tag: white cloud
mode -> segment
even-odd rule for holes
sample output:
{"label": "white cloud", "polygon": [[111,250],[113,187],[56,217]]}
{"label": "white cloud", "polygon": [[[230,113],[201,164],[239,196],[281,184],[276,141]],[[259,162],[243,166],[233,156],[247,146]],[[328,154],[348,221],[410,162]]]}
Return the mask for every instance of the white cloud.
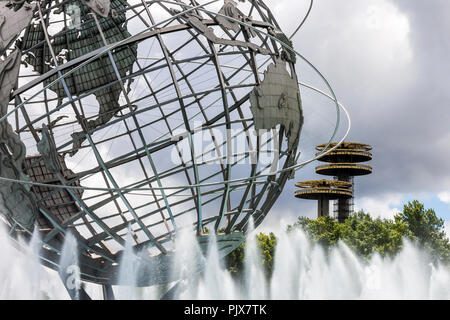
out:
{"label": "white cloud", "polygon": [[450,192],[445,192],[445,191],[440,193],[439,192],[438,197],[440,201],[445,203],[450,204]]}
{"label": "white cloud", "polygon": [[312,210],[312,212],[309,210],[303,211],[300,213],[288,208],[284,207],[274,207],[268,214],[261,225],[256,229],[257,233],[262,232],[267,234],[271,232],[275,233],[276,235],[280,235],[286,231],[288,225],[294,224],[297,220],[299,216],[316,217],[316,210]]}
{"label": "white cloud", "polygon": [[398,208],[401,205],[403,197],[399,194],[390,194],[379,197],[365,197],[359,198],[355,200],[355,211],[363,210],[369,214],[374,217],[378,217],[386,219],[391,219],[396,214],[402,210]]}
{"label": "white cloud", "polygon": [[445,221],[444,226],[444,228],[448,239],[449,238],[450,240],[450,221]]}
{"label": "white cloud", "polygon": [[[366,96],[370,93],[370,98],[380,98],[380,91],[384,95],[391,94],[408,85],[415,77],[415,69],[412,63],[414,54],[410,38],[411,28],[408,17],[392,2],[385,0],[369,0],[365,1],[351,0],[341,1],[325,0],[319,2],[315,2],[312,13],[300,32],[293,38],[296,49],[312,62],[329,77],[332,82],[363,90]],[[307,8],[308,2],[283,0],[279,1],[265,1],[273,10],[283,30],[289,35],[295,29]],[[302,77],[305,78],[305,72],[301,72]],[[299,11],[299,15],[291,14]]]}

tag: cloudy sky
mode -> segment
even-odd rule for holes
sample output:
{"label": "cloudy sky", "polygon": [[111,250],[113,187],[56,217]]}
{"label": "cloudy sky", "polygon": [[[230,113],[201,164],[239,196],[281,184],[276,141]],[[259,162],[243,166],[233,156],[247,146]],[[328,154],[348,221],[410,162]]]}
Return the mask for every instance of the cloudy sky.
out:
{"label": "cloudy sky", "polygon": [[[356,207],[385,218],[391,217],[410,200],[419,199],[446,221],[450,232],[450,130],[450,92],[448,88],[450,70],[448,32],[450,28],[450,0],[315,0],[310,17],[293,39],[296,50],[314,64],[328,79],[341,103],[349,110],[352,120],[352,128],[348,140],[372,144],[374,159],[370,162],[375,171],[371,176],[356,178]],[[302,87],[302,98],[306,121],[301,140],[302,161],[310,159],[314,151],[314,146],[329,140],[336,120],[336,114],[333,104]],[[273,229],[295,221],[298,216],[315,217],[317,204],[313,201],[294,199],[295,181],[323,178],[314,173],[315,162],[297,172],[296,179],[290,182],[261,227],[261,230]],[[271,9],[286,34],[291,35],[305,15],[311,0],[263,0]],[[299,59],[297,70],[299,80],[328,91],[308,65]],[[347,124],[344,120],[337,136],[342,136]],[[83,158],[82,164],[91,165],[90,161]],[[216,5],[218,10],[222,4],[220,0]]]}
{"label": "cloudy sky", "polygon": [[[294,39],[295,48],[315,65],[327,78],[333,87],[338,98],[350,112],[352,120],[352,129],[348,140],[371,144],[374,148],[372,163],[375,172],[370,176],[356,178],[356,207],[361,208],[376,216],[390,217],[411,199],[419,199],[446,221],[448,231],[450,226],[450,103],[449,77],[450,71],[448,33],[450,29],[450,2],[446,0],[362,0],[316,0],[309,19]],[[293,197],[294,185],[292,180],[260,229],[269,229],[276,225],[290,223],[299,215],[316,216],[316,205],[314,201],[298,200]],[[309,6],[309,0],[266,0],[287,35],[294,30]],[[333,111],[329,108],[329,120],[321,108],[325,108],[319,101],[309,98],[304,100],[304,107],[310,115],[321,115],[326,123],[332,123]],[[310,148],[312,143],[330,137],[330,132],[316,125],[316,133],[304,135],[301,148]],[[299,63],[297,69],[301,81],[321,86],[305,64]],[[314,164],[296,173],[296,180],[319,178],[314,174]]]}

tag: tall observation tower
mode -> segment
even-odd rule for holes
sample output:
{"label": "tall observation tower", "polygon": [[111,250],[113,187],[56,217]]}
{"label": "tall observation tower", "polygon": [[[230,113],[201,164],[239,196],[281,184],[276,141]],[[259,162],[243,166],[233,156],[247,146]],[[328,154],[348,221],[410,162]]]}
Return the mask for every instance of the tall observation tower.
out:
{"label": "tall observation tower", "polygon": [[[318,217],[329,215],[329,200],[335,200],[334,209],[334,214],[337,218],[339,222],[344,222],[353,211],[354,183],[354,177],[357,176],[367,175],[372,173],[372,166],[360,163],[372,160],[372,147],[366,144],[348,142],[342,144],[336,149],[319,159],[319,161],[327,163],[316,167],[316,173],[322,175],[333,176],[334,180],[331,181],[323,180],[299,182],[296,186],[302,189],[297,190],[295,195],[297,198],[318,200]],[[337,143],[323,144],[316,147],[318,154],[323,153],[335,147]]]}

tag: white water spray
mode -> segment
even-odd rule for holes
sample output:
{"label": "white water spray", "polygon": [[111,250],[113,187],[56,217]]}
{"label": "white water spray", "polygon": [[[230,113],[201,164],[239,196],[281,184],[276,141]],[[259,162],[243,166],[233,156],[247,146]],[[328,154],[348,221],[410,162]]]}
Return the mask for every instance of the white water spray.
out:
{"label": "white water spray", "polygon": [[68,232],[65,238],[61,254],[59,265],[59,274],[67,289],[67,290],[71,291],[71,295],[75,300],[79,300],[80,296],[79,292],[81,287],[80,270],[79,266],[78,249],[77,242],[75,238],[70,231]]}
{"label": "white water spray", "polygon": [[175,242],[175,259],[172,267],[173,279],[182,279],[176,284],[180,289],[177,293],[180,299],[194,299],[195,296],[198,296],[198,276],[199,272],[206,262],[199,245],[192,230],[186,228],[180,230]]}
{"label": "white water spray", "polygon": [[254,223],[251,217],[248,223],[248,235],[246,241],[246,245],[244,265],[244,280],[245,286],[243,299],[263,300],[268,298],[266,278],[261,260],[261,253],[256,240],[256,234],[254,228]]}
{"label": "white water spray", "polygon": [[20,239],[17,241],[10,238],[7,231],[0,225],[0,300],[33,299],[33,300],[50,299],[68,299],[69,297],[57,274],[53,271],[40,265],[37,257],[39,252],[40,244],[39,236],[37,232],[34,233],[28,247]]}
{"label": "white water spray", "polygon": [[197,283],[197,295],[192,297],[193,299],[210,300],[227,300],[234,299],[239,292],[235,287],[231,276],[229,272],[225,271],[222,262],[219,258],[219,254],[217,246],[217,240],[214,232],[210,236],[205,268],[203,275],[199,276]]}
{"label": "white water spray", "polygon": [[125,246],[120,260],[119,279],[119,285],[117,288],[117,298],[121,300],[136,300],[136,286],[138,273],[139,259],[135,254],[133,248],[134,242],[131,230],[129,226],[125,241]]}
{"label": "white water spray", "polygon": [[[297,231],[279,236],[274,259],[274,270],[271,279],[267,282],[253,231],[248,238],[243,281],[234,280],[219,259],[214,235],[211,235],[211,240],[206,257],[203,256],[193,234],[186,232],[178,236],[173,271],[183,279],[177,297],[181,299],[441,299],[450,300],[450,270],[448,266],[433,265],[429,263],[424,253],[409,242],[405,241],[403,250],[392,259],[384,258],[376,255],[368,261],[361,259],[342,243],[327,252],[322,247],[312,244],[303,232]],[[36,257],[39,247],[37,234],[33,237],[28,252],[24,253],[18,251],[3,229],[0,233],[0,249],[3,257],[0,261],[0,299],[65,299],[69,298],[58,276],[37,264]],[[121,294],[123,288],[115,287],[119,292],[116,298],[159,298],[155,288],[144,289],[145,294],[137,295],[132,285],[139,276],[138,268],[131,263],[136,258],[131,247],[132,242],[127,235],[127,244],[123,253],[124,261],[120,271],[122,280],[128,284],[128,293]],[[61,258],[61,270],[71,265],[77,265],[76,243],[73,237],[68,235]],[[204,272],[199,272],[199,265],[204,265]]]}
{"label": "white water spray", "polygon": [[34,230],[28,249],[28,255],[30,258],[30,276],[31,284],[30,282],[31,290],[31,295],[34,299],[38,299],[41,294],[40,284],[41,280],[41,276],[42,268],[40,268],[40,260],[39,256],[41,248],[41,241],[39,233],[38,228],[34,228]]}
{"label": "white water spray", "polygon": [[184,299],[274,299],[278,300],[329,299],[450,299],[450,271],[449,267],[432,265],[422,251],[406,240],[403,249],[394,259],[385,258],[375,255],[368,261],[359,257],[342,242],[328,252],[323,247],[311,243],[303,232],[298,230],[288,234],[284,233],[279,237],[274,259],[274,269],[271,280],[267,283],[255,234],[250,223],[249,232],[246,243],[243,284],[239,281],[233,281],[229,272],[223,269],[219,262],[216,246],[210,247],[205,270],[197,282],[191,282],[180,296]]}

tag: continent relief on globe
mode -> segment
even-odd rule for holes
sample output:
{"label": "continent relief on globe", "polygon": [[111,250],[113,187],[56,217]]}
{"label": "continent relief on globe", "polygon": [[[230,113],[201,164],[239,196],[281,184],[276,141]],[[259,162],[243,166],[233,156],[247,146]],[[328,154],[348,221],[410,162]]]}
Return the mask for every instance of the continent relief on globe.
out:
{"label": "continent relief on globe", "polygon": [[269,130],[274,128],[278,125],[284,126],[286,136],[288,140],[289,150],[294,149],[297,145],[303,123],[303,119],[300,94],[296,78],[290,75],[286,68],[286,62],[279,57],[275,63],[270,64],[264,74],[264,79],[261,84],[254,89],[250,95],[251,108],[254,118],[256,130]]}

